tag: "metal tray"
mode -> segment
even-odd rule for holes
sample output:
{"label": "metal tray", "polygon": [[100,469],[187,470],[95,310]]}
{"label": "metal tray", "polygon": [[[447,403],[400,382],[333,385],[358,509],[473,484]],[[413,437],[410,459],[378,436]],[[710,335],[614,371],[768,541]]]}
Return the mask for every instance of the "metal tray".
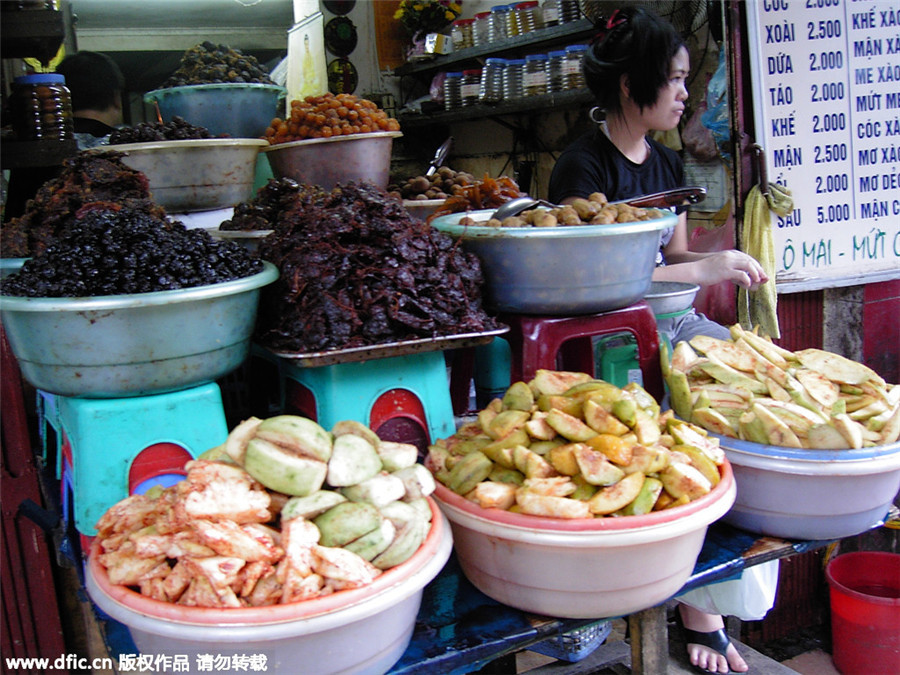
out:
{"label": "metal tray", "polygon": [[261,345],[274,356],[288,360],[298,367],[318,367],[343,363],[358,362],[420,353],[478,346],[490,343],[495,337],[507,333],[510,329],[504,325],[492,331],[425,338],[345,349],[306,353],[277,351]]}

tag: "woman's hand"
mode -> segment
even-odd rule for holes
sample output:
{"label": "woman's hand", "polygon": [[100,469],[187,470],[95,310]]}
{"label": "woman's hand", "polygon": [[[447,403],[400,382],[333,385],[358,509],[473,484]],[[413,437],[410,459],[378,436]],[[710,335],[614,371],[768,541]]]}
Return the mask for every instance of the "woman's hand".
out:
{"label": "woman's hand", "polygon": [[751,255],[732,249],[708,253],[690,253],[685,256],[692,258],[656,268],[653,276],[655,280],[681,281],[706,286],[728,281],[747,289],[754,290],[767,281],[768,277],[758,262]]}

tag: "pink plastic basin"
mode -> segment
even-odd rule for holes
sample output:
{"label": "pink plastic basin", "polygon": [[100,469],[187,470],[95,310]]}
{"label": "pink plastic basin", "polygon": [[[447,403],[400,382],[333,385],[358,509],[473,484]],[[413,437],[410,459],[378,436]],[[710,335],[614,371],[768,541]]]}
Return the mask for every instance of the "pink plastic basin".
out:
{"label": "pink plastic basin", "polygon": [[308,666],[318,674],[361,673],[376,675],[386,672],[402,655],[410,642],[424,587],[443,569],[452,549],[452,536],[446,521],[433,500],[429,499],[432,511],[432,526],[425,542],[409,560],[388,570],[367,586],[297,603],[253,608],[211,608],[189,607],[153,600],[123,586],[110,584],[105,568],[97,562],[96,543],[87,563],[86,584],[89,595],[100,609],[129,628],[136,647],[143,654],[177,656],[186,655],[192,670],[178,672],[196,672],[198,655],[266,655],[266,673],[296,674]]}
{"label": "pink plastic basin", "polygon": [[725,461],[720,482],[708,495],[683,506],[639,516],[564,520],[524,515],[496,509],[484,509],[439,484],[434,495],[450,522],[454,539],[454,548],[465,576],[482,592],[501,603],[535,614],[571,618],[600,618],[621,616],[657,605],[674,595],[684,585],[694,568],[709,525],[724,515],[734,502],[736,490],[730,465]]}

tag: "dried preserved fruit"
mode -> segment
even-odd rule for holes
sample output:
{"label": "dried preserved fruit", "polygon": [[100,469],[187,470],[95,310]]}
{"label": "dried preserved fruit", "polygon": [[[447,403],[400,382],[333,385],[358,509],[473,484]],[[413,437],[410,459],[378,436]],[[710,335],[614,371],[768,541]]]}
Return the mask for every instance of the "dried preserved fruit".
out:
{"label": "dried preserved fruit", "polygon": [[267,183],[257,191],[257,195],[251,200],[237,204],[230,219],[223,221],[218,229],[228,231],[255,231],[272,229],[279,212],[288,207],[301,190],[301,186],[291,178],[270,178]]}
{"label": "dried preserved fruit", "polygon": [[390,117],[373,102],[350,94],[337,94],[327,93],[320,96],[308,96],[302,100],[291,101],[286,119],[274,118],[265,132],[265,137],[272,145],[311,138],[328,138],[336,136],[385,131],[399,131],[400,127],[398,120]]}
{"label": "dried preserved fruit", "polygon": [[261,242],[259,256],[277,265],[281,271],[280,279],[262,291],[257,328],[259,342],[276,350],[306,353],[382,344],[420,338],[484,332],[498,327],[494,319],[486,314],[481,305],[482,271],[478,258],[458,247],[450,237],[410,216],[400,202],[372,184],[352,183],[340,184],[330,192],[314,189],[300,190],[291,204],[279,211],[271,234]]}
{"label": "dried preserved fruit", "polygon": [[170,122],[140,123],[132,127],[124,127],[111,132],[109,140],[110,145],[176,140],[191,140],[215,138],[229,138],[228,134],[213,135],[207,128],[190,124],[180,116],[174,116]]}
{"label": "dried preserved fruit", "polygon": [[86,206],[63,227],[57,240],[42,253],[28,260],[19,271],[8,276],[0,286],[3,295],[37,297],[89,297],[171,290],[218,283],[249,276],[263,270],[263,263],[238,244],[215,240],[202,228],[187,229],[181,222],[172,222],[135,210],[95,202]]}
{"label": "dried preserved fruit", "polygon": [[220,83],[251,83],[274,84],[266,67],[258,62],[257,58],[225,45],[206,41],[189,49],[182,55],[180,66],[159,88],[165,88],[188,85]]}
{"label": "dried preserved fruit", "polygon": [[111,150],[83,152],[65,160],[61,174],[41,186],[33,199],[29,201],[23,214],[2,226],[2,257],[27,257],[39,254],[56,238],[59,231],[85,204],[103,202],[141,211],[158,218],[165,217],[165,209],[153,202],[146,175],[125,165],[121,160],[124,154]]}

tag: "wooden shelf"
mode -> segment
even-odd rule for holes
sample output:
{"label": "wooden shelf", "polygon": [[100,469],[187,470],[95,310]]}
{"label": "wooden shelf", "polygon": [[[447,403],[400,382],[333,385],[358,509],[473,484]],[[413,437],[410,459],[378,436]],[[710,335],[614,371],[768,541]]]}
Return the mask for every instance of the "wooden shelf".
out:
{"label": "wooden shelf", "polygon": [[73,139],[66,141],[47,140],[29,141],[3,141],[2,155],[0,157],[3,169],[46,167],[61,165],[64,160],[78,153],[77,142]]}
{"label": "wooden shelf", "polygon": [[2,26],[0,26],[0,54],[3,59],[33,57],[47,63],[55,56],[64,39],[65,31],[62,13],[57,10],[4,10],[2,12]]}

